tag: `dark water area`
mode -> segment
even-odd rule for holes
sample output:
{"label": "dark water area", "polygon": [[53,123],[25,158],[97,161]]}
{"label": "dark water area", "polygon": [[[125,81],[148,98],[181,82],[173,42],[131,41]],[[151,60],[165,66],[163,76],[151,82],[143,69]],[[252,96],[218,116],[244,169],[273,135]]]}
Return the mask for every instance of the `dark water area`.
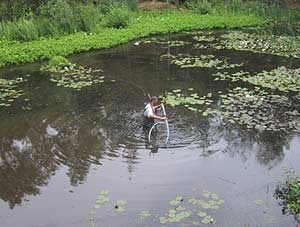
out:
{"label": "dark water area", "polygon": [[[169,117],[170,133],[169,143],[157,142],[151,145],[147,141],[147,136],[142,127],[143,122],[142,111],[147,100],[147,93],[158,96],[178,88],[185,90],[191,87],[201,96],[210,92],[214,94],[238,86],[250,86],[242,82],[215,81],[211,75],[218,70],[209,68],[196,68],[182,69],[165,61],[161,61],[160,56],[169,50],[164,45],[153,43],[136,45],[129,43],[109,50],[95,51],[72,56],[71,60],[81,65],[104,70],[105,80],[103,84],[86,88],[80,91],[59,87],[49,81],[49,74],[39,72],[40,64],[29,64],[0,70],[1,78],[12,78],[30,74],[29,81],[21,85],[25,93],[23,98],[19,98],[11,107],[0,109],[0,227],[68,227],[101,226],[110,227],[160,226],[159,217],[164,216],[172,206],[168,203],[178,195],[183,197],[185,203],[188,199],[201,197],[204,190],[215,193],[225,201],[219,210],[207,210],[214,218],[214,223],[199,225],[229,227],[254,226],[269,227],[298,226],[293,216],[283,215],[279,202],[273,195],[276,186],[281,180],[284,166],[300,171],[300,136],[295,132],[261,132],[226,123],[216,116],[205,117],[181,107],[172,108],[166,105],[166,110]],[[226,58],[235,63],[244,63],[243,69],[251,72],[270,70],[282,65],[296,67],[300,66],[300,60],[269,55],[229,50],[194,50],[190,44],[182,47],[171,47],[170,53],[212,54],[221,58]],[[99,192],[104,189],[109,190],[110,201],[98,209],[94,208]],[[177,223],[168,223],[164,226],[196,226],[197,222],[203,219],[194,215]],[[192,36],[179,34],[161,39],[191,41]],[[125,212],[116,212],[115,205],[117,200],[127,200]],[[151,217],[141,218],[139,213],[146,210],[150,212]],[[92,223],[88,221],[91,210],[96,210]],[[23,101],[24,97],[29,98],[28,102]]]}

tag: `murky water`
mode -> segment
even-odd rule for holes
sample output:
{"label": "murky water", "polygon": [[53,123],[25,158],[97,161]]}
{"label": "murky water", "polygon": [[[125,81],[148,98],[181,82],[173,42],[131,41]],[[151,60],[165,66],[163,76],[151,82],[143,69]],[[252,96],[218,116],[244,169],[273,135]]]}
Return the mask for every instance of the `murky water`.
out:
{"label": "murky water", "polygon": [[[169,50],[162,45],[153,43],[136,46],[130,43],[108,50],[91,52],[73,56],[71,60],[82,65],[104,70],[106,78],[105,83],[78,91],[58,87],[50,82],[47,74],[39,72],[39,64],[34,64],[9,68],[0,70],[1,77],[11,78],[28,74],[33,75],[22,86],[29,101],[25,102],[20,98],[10,108],[0,108],[0,227],[68,227],[101,226],[109,227],[160,226],[159,217],[163,216],[173,207],[168,203],[178,195],[183,197],[182,206],[187,206],[188,199],[201,197],[204,190],[215,193],[226,202],[216,210],[206,210],[215,220],[208,226],[258,226],[265,227],[297,226],[293,217],[282,215],[281,208],[273,194],[283,172],[282,168],[287,166],[299,172],[300,154],[299,156],[300,138],[298,134],[291,132],[280,133],[249,131],[232,124],[226,124],[217,117],[205,117],[183,108],[165,107],[170,119],[170,140],[168,145],[162,143],[148,144],[147,137],[142,128],[142,110],[147,99],[146,94],[159,95],[177,88],[186,89],[193,87],[199,95],[205,95],[209,92],[214,94],[236,86],[246,86],[242,83],[232,83],[228,81],[214,81],[211,75],[217,70],[200,68],[184,69],[160,60],[160,56]],[[225,57],[236,63],[245,62],[243,68],[248,71],[258,71],[275,68],[280,65],[289,65],[300,66],[300,61],[267,55],[225,50],[194,50],[190,44],[183,47],[172,47],[170,53],[211,53],[219,57]],[[167,226],[194,226],[203,219],[194,214],[178,223],[165,224]],[[104,189],[109,190],[110,201],[98,209],[94,208],[99,192]],[[116,200],[127,200],[125,212],[115,212]],[[166,39],[190,41],[192,36],[177,35],[163,38]],[[139,215],[141,211],[148,211],[152,216],[143,218]],[[195,208],[186,208],[195,213]],[[94,218],[91,224],[87,219]],[[96,211],[91,215],[90,210]]]}

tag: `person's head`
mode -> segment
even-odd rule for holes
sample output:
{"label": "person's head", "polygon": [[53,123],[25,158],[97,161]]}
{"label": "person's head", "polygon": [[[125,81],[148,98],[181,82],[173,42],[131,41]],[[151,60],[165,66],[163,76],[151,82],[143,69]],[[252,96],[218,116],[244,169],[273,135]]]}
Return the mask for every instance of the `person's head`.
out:
{"label": "person's head", "polygon": [[151,104],[154,105],[158,105],[159,103],[158,97],[154,96],[152,96],[150,100]]}

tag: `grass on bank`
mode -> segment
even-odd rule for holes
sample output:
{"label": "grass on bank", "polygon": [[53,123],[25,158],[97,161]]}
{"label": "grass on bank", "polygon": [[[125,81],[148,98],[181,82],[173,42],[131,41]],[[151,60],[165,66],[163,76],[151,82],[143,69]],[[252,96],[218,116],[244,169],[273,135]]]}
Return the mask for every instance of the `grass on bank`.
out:
{"label": "grass on bank", "polygon": [[248,26],[256,26],[264,23],[264,20],[256,16],[250,15],[224,15],[220,16],[206,15],[201,15],[190,12],[168,11],[166,12],[144,12],[136,13],[133,20],[129,23],[128,27],[119,29],[111,28],[104,28],[98,33],[85,33],[81,32],[57,38],[49,38],[28,42],[6,41],[0,41],[0,67],[11,64],[15,64],[35,61],[40,60],[48,59],[56,55],[66,56],[70,54],[82,51],[87,51],[93,49],[99,49],[111,47],[123,43],[139,38],[157,34],[163,34],[185,30],[221,28],[234,28]]}

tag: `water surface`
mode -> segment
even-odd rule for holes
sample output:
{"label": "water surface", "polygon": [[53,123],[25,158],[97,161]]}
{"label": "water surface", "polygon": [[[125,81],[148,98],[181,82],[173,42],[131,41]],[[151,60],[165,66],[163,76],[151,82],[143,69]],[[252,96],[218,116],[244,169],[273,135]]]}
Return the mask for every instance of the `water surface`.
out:
{"label": "water surface", "polygon": [[[240,82],[217,81],[210,75],[217,70],[208,68],[204,69],[199,68],[183,69],[166,61],[161,61],[160,56],[167,53],[168,49],[163,45],[155,43],[136,45],[129,43],[109,50],[97,51],[71,56],[73,61],[84,66],[104,70],[105,83],[98,86],[92,86],[79,91],[58,87],[49,81],[49,74],[39,72],[40,63],[2,69],[0,73],[3,78],[12,78],[31,74],[29,81],[21,85],[30,101],[26,102],[20,97],[10,108],[0,108],[0,227],[75,227],[92,226],[88,221],[100,191],[104,189],[109,190],[110,202],[96,210],[94,225],[107,227],[142,226],[160,226],[158,218],[168,212],[171,208],[169,201],[179,195],[184,198],[184,204],[190,198],[202,197],[203,189],[215,193],[226,201],[217,211],[208,210],[216,222],[209,226],[259,226],[263,227],[296,226],[296,222],[292,216],[282,215],[281,207],[273,196],[274,190],[282,175],[282,168],[286,166],[298,171],[300,159],[299,150],[300,136],[294,132],[261,132],[226,123],[216,116],[204,117],[184,108],[165,106],[170,119],[170,142],[166,145],[160,141],[153,144],[147,143],[147,135],[142,128],[142,110],[147,100],[147,94],[160,95],[177,88],[186,89],[193,87],[199,95],[205,95],[209,92],[216,94],[236,86],[249,86]],[[228,50],[194,50],[190,44],[182,47],[174,47],[170,49],[171,53],[213,54],[219,57],[227,58],[236,63],[244,63],[243,69],[249,71],[269,70],[282,65],[300,66],[300,61],[275,56]],[[202,220],[194,214],[192,217],[175,224],[168,224],[165,226],[194,226],[193,222]],[[127,200],[126,211],[119,213],[114,210],[115,200]],[[192,35],[179,35],[161,37],[166,40],[175,40],[192,41]],[[142,220],[138,214],[144,210],[150,211],[151,217]],[[264,203],[257,205],[256,200],[260,200]]]}

